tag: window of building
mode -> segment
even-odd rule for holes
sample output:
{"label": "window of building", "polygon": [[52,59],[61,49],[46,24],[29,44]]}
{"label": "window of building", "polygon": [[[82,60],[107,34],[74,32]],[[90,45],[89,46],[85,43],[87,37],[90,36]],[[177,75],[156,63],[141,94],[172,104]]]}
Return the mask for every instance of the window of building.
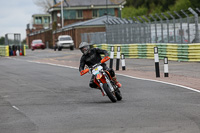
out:
{"label": "window of building", "polygon": [[35,20],[35,24],[42,24],[42,18],[40,17],[36,17]]}
{"label": "window of building", "polygon": [[98,10],[96,9],[94,10],[93,11],[93,17],[98,17]]}
{"label": "window of building", "polygon": [[72,19],[76,19],[77,14],[76,10],[64,10],[64,14],[62,15],[64,15],[64,19],[68,19],[66,20]]}
{"label": "window of building", "polygon": [[45,24],[49,23],[49,17],[44,17],[44,22]]}
{"label": "window of building", "polygon": [[78,10],[77,13],[77,18],[83,18],[83,14],[82,10]]}

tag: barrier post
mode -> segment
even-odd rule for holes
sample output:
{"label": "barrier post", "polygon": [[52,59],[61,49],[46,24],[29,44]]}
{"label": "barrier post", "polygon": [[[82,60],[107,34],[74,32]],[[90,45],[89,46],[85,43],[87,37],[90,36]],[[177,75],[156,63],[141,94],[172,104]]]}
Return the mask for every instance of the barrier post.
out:
{"label": "barrier post", "polygon": [[159,63],[158,49],[158,47],[154,47],[154,53],[155,67],[156,77],[160,77]]}
{"label": "barrier post", "polygon": [[166,57],[164,57],[164,77],[168,77],[169,76],[168,71],[168,58]]}
{"label": "barrier post", "polygon": [[126,70],[125,63],[125,57],[123,53],[121,56],[122,66],[122,70]]}
{"label": "barrier post", "polygon": [[119,66],[120,58],[120,53],[121,47],[119,45],[117,48],[117,55],[116,66],[116,70],[119,70]]}
{"label": "barrier post", "polygon": [[23,54],[25,57],[26,53],[26,45],[24,45],[23,48]]}
{"label": "barrier post", "polygon": [[108,67],[112,68],[113,67],[113,63],[114,53],[114,46],[111,46],[110,59],[110,66]]}

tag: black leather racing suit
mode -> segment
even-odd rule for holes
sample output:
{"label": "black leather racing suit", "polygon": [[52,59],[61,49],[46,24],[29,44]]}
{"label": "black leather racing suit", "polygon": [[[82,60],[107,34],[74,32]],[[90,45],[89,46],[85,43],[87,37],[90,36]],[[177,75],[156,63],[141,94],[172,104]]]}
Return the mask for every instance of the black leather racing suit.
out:
{"label": "black leather racing suit", "polygon": [[[104,50],[97,48],[93,48],[89,50],[91,51],[87,53],[89,54],[83,55],[82,56],[80,60],[79,72],[80,71],[84,70],[85,65],[88,65],[86,66],[91,67],[96,64],[100,62],[102,58],[101,59],[101,54],[105,54],[103,55],[108,56],[108,52],[105,50]],[[109,72],[113,78],[115,75],[115,73],[113,69],[107,67],[105,63],[102,64],[103,69],[109,71]],[[94,75],[92,75],[89,85],[92,88],[97,88],[97,85],[93,82],[94,78]]]}

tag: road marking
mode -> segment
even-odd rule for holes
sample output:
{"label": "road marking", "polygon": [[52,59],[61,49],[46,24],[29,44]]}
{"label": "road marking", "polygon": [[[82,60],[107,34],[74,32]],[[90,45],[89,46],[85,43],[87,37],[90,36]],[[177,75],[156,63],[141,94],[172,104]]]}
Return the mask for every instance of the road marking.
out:
{"label": "road marking", "polygon": [[19,108],[15,107],[17,106],[12,106],[13,108],[19,111]]}
{"label": "road marking", "polygon": [[56,64],[51,63],[47,63],[35,61],[28,61],[26,62],[35,63],[42,64],[56,66],[63,67],[67,68],[78,69],[77,67],[68,66],[64,65]]}
{"label": "road marking", "polygon": [[176,86],[190,90],[200,93],[200,90],[199,90],[185,86],[177,84],[167,82],[156,80],[141,78],[135,77],[127,75],[117,73],[119,74],[116,75],[121,75],[122,76],[131,78],[136,79],[148,81],[151,81],[165,84]]}
{"label": "road marking", "polygon": [[[121,75],[122,76],[131,78],[136,79],[147,81],[151,81],[161,83],[175,86],[187,89],[193,91],[200,93],[200,90],[199,90],[185,86],[177,84],[167,82],[155,80],[150,79],[140,78],[132,76],[122,74],[116,73],[117,75]],[[68,66],[64,65],[55,64],[51,63],[47,63],[35,61],[31,61],[27,60],[25,61],[32,63],[36,63],[40,64],[49,65],[63,67],[67,68],[78,69],[77,67]],[[23,59],[22,61],[24,61]]]}

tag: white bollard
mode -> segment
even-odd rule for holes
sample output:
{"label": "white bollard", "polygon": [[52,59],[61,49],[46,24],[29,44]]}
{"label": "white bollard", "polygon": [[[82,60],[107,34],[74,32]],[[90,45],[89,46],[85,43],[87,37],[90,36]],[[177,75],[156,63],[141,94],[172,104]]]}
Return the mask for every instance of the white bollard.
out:
{"label": "white bollard", "polygon": [[122,68],[122,70],[126,70],[125,63],[125,57],[123,53],[121,56]]}
{"label": "white bollard", "polygon": [[114,46],[111,46],[110,59],[110,66],[108,67],[112,68],[113,66],[114,53]]}
{"label": "white bollard", "polygon": [[121,47],[119,45],[117,48],[117,55],[116,66],[116,70],[119,70],[120,57],[120,51]]}
{"label": "white bollard", "polygon": [[154,53],[155,67],[156,77],[160,77],[159,63],[158,49],[158,47],[154,47]]}
{"label": "white bollard", "polygon": [[164,59],[164,77],[169,77],[168,71],[169,73],[168,66],[168,58],[166,56]]}

